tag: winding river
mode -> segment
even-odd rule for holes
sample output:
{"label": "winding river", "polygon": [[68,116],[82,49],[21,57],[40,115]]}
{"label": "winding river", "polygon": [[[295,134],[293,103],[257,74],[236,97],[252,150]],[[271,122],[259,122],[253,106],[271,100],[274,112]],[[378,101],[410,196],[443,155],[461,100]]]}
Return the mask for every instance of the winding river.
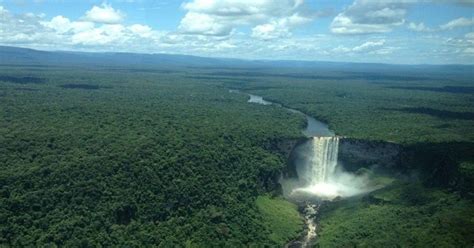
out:
{"label": "winding river", "polygon": [[[302,130],[302,134],[306,137],[316,137],[335,136],[335,133],[330,130],[326,124],[298,110],[286,107],[281,104],[265,100],[260,96],[247,93],[237,90],[229,90],[229,92],[234,93],[245,94],[249,96],[248,102],[251,103],[266,105],[274,105],[282,108],[293,113],[299,114],[303,115],[306,119],[306,127]],[[317,236],[317,222],[315,221],[320,205],[319,203],[311,202],[306,202],[302,211],[304,219],[306,230],[304,234],[300,239],[292,241],[285,246],[286,247],[294,248],[301,247],[310,247],[314,242]]]}
{"label": "winding river", "polygon": [[301,213],[304,217],[305,226],[305,230],[299,239],[291,241],[285,247],[297,248],[302,247],[310,247],[316,242],[317,238],[319,212],[321,205],[334,200],[364,194],[385,186],[368,178],[368,174],[353,173],[345,171],[342,165],[340,166],[338,158],[340,137],[330,130],[327,125],[300,111],[284,106],[284,105],[266,100],[260,96],[234,90],[229,92],[244,94],[249,96],[248,102],[251,103],[277,106],[293,113],[303,115],[306,119],[307,126],[301,132],[307,139],[295,147],[292,152],[290,165],[296,168],[297,177],[281,177],[279,182],[283,190],[283,194],[288,200],[297,204]]}
{"label": "winding river", "polygon": [[272,102],[264,99],[260,96],[242,92],[238,90],[228,90],[232,93],[236,93],[247,94],[249,97],[248,102],[253,103],[267,105],[274,105],[285,109],[290,112],[299,114],[303,115],[306,119],[306,123],[307,123],[306,127],[302,131],[303,135],[307,137],[324,136],[332,136],[336,135],[330,130],[326,124],[298,110],[286,107],[278,103]]}

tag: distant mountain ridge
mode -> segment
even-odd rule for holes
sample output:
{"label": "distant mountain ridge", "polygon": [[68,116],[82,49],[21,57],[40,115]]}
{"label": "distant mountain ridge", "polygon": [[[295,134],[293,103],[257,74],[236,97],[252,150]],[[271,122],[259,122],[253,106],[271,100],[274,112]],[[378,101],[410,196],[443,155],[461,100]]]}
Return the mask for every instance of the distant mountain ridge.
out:
{"label": "distant mountain ridge", "polygon": [[6,46],[0,46],[0,65],[11,65],[15,66],[22,65],[47,66],[82,66],[125,67],[135,66],[151,68],[164,67],[208,67],[231,68],[253,68],[257,67],[268,68],[301,68],[364,72],[369,71],[396,71],[400,70],[419,71],[427,70],[436,72],[441,69],[446,72],[469,74],[474,72],[474,65],[404,65],[372,63],[336,62],[312,61],[282,60],[250,60],[226,58],[216,58],[174,54],[150,54],[110,52],[99,53],[91,52],[49,51],[43,51],[25,48]]}
{"label": "distant mountain ridge", "polygon": [[57,51],[43,51],[25,48],[0,46],[0,64],[23,65],[56,65],[60,66],[79,65],[93,65],[116,66],[146,65],[151,66],[167,65],[172,66],[190,66],[195,65],[212,66],[226,61],[230,61],[233,59],[218,59],[184,55],[156,54],[121,53],[113,53],[109,52],[103,53],[81,52]]}

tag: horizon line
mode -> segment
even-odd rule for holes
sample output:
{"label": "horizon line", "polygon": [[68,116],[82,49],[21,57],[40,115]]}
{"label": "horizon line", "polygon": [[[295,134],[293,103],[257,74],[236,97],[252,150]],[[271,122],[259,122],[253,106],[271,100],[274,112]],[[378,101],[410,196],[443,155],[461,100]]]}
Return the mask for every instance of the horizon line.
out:
{"label": "horizon line", "polygon": [[252,59],[229,57],[207,56],[179,53],[168,53],[164,52],[160,53],[133,52],[121,51],[92,51],[70,50],[48,50],[28,47],[7,45],[1,44],[0,43],[0,47],[9,48],[14,48],[37,51],[38,52],[66,53],[79,53],[102,54],[123,54],[146,55],[161,55],[182,56],[186,56],[200,58],[214,59],[233,60],[253,62],[292,62],[315,63],[323,63],[346,64],[358,64],[381,65],[406,66],[465,66],[474,67],[474,62],[470,64],[457,63],[441,64],[435,63],[431,64],[427,63],[418,63],[414,64],[402,63],[374,62],[366,62],[344,61],[313,60],[309,60],[283,59]]}

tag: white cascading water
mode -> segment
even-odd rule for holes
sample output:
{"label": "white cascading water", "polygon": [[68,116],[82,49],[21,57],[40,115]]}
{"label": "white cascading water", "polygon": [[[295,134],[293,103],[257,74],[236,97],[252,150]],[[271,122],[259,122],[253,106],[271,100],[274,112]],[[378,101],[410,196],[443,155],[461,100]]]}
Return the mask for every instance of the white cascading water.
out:
{"label": "white cascading water", "polygon": [[306,146],[302,154],[306,154],[297,172],[300,180],[299,185],[291,191],[290,195],[297,196],[302,193],[317,196],[323,199],[333,199],[338,196],[346,197],[355,195],[374,190],[366,184],[370,181],[363,175],[356,176],[337,169],[338,161],[339,137],[335,136],[323,136],[321,137],[312,137],[309,144],[305,144]]}
{"label": "white cascading water", "polygon": [[337,181],[336,170],[338,159],[339,137],[335,136],[319,136],[315,137],[312,137],[307,152],[310,154],[306,158],[304,169],[298,173],[301,179],[303,179],[304,185],[303,187],[294,189],[292,193],[304,192],[319,196],[323,198],[327,198],[331,199],[342,194],[343,186],[335,182],[336,179]]}
{"label": "white cascading water", "polygon": [[[331,183],[335,176],[338,159],[339,137],[331,136],[324,136],[322,137],[314,137],[313,136],[305,150],[309,156],[306,156],[304,170],[301,171],[300,178],[303,179],[304,187],[294,189],[293,193],[303,192],[318,196],[322,198],[332,198],[336,196],[340,193],[338,187]],[[305,236],[301,241],[301,247],[304,248],[311,246],[317,235],[317,223],[315,220],[320,204],[311,204],[307,203],[304,212],[304,218],[307,229]]]}
{"label": "white cascading water", "polygon": [[312,148],[313,154],[310,165],[311,166],[310,171],[311,171],[310,178],[311,185],[317,185],[323,183],[327,183],[331,175],[333,175],[335,171],[337,165],[338,155],[339,137],[312,137]]}

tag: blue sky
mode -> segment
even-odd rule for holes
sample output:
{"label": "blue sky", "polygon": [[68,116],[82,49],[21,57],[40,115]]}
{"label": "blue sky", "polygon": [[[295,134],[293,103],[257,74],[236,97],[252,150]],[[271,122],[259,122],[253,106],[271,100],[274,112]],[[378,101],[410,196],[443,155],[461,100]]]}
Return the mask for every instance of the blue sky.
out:
{"label": "blue sky", "polygon": [[218,57],[229,57],[249,59],[282,59],[392,63],[401,64],[421,64],[474,63],[474,0],[384,0],[380,1],[370,0],[325,1],[311,0],[173,0],[157,1],[135,0],[100,1],[33,0],[0,0],[0,44],[48,50],[62,50],[108,52],[171,53]]}

